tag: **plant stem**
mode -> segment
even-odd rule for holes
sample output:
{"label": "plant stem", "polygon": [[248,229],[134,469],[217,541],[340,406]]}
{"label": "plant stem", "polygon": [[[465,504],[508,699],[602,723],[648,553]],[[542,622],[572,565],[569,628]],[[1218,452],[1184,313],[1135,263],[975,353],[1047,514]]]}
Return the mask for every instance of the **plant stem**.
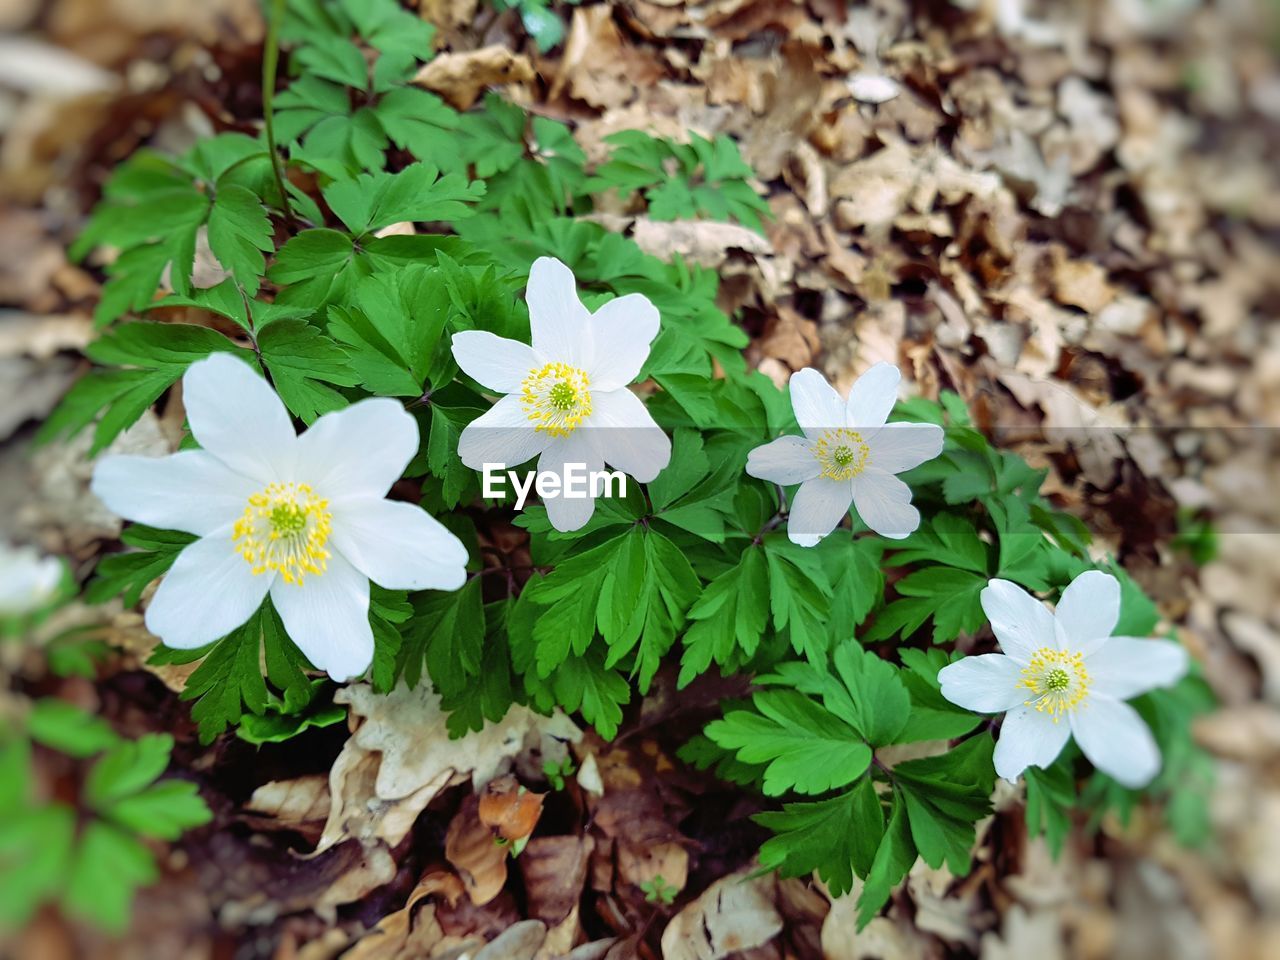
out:
{"label": "plant stem", "polygon": [[277,148],[274,131],[273,104],[279,56],[279,26],[285,13],[285,0],[272,0],[266,31],[264,50],[262,87],[263,112],[267,144],[270,155],[275,182],[280,195],[282,208],[286,218],[292,218],[292,212],[285,186],[281,159]]}

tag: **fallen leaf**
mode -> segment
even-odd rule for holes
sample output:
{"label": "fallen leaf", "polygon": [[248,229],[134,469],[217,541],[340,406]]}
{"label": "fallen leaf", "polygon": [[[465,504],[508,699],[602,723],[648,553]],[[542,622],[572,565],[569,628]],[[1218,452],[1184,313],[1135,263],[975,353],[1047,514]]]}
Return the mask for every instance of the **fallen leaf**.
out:
{"label": "fallen leaf", "polygon": [[419,70],[414,78],[413,83],[439,94],[456,109],[465,110],[472,106],[487,87],[529,82],[535,78],[534,70],[526,56],[513,53],[504,46],[494,45],[471,51],[439,54]]}
{"label": "fallen leaf", "polygon": [[502,839],[509,842],[524,839],[533,831],[541,814],[544,794],[534,793],[521,786],[513,776],[507,775],[493,780],[486,784],[480,796],[478,812],[480,821]]}
{"label": "fallen leaf", "polygon": [[556,926],[566,919],[578,906],[585,882],[590,856],[595,846],[593,838],[589,836],[552,836],[532,838],[516,860],[523,877],[531,914],[551,926]]}
{"label": "fallen leaf", "polygon": [[507,879],[507,864],[510,845],[499,840],[491,828],[482,822],[478,814],[479,800],[474,795],[466,798],[461,807],[450,822],[446,836],[445,855],[450,864],[457,869],[471,902],[479,906],[487,903],[500,893]]}
{"label": "fallen leaf", "polygon": [[772,874],[752,877],[754,866],[749,866],[715,882],[695,900],[684,907],[669,923],[662,934],[661,943],[664,960],[719,960],[729,954],[753,949],[764,945],[783,929],[782,919],[775,908],[776,880]]}

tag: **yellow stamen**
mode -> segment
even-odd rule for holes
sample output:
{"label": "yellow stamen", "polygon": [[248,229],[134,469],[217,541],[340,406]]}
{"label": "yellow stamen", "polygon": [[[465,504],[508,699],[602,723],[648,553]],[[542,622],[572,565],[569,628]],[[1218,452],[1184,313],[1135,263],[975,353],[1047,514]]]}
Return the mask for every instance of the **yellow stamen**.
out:
{"label": "yellow stamen", "polygon": [[233,527],[233,542],[255,575],[270,571],[280,573],[286,583],[301,585],[306,574],[321,575],[324,571],[330,554],[325,547],[331,528],[332,517],[327,500],[318,497],[308,484],[290,483],[271,483],[263,490],[250,496],[244,513]]}
{"label": "yellow stamen", "polygon": [[589,377],[584,370],[563,363],[553,362],[531,371],[521,384],[520,401],[526,414],[537,430],[558,437],[568,436],[592,413],[592,406]]}
{"label": "yellow stamen", "polygon": [[1036,651],[1026,667],[1021,670],[1022,678],[1019,685],[1032,691],[1033,696],[1025,701],[1026,705],[1035,707],[1036,711],[1049,713],[1056,724],[1062,715],[1073,710],[1087,698],[1090,682],[1090,677],[1084,665],[1082,652],[1070,653],[1047,647],[1043,647]]}
{"label": "yellow stamen", "polygon": [[847,480],[857,476],[870,464],[870,447],[859,432],[843,428],[829,430],[814,445],[813,452],[822,467],[822,476],[834,480]]}

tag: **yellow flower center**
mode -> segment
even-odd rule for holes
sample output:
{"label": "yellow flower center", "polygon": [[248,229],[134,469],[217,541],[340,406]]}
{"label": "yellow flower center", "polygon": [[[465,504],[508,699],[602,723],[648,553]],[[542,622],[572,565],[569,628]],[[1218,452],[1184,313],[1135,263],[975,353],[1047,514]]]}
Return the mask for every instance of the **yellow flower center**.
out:
{"label": "yellow flower center", "polygon": [[1063,714],[1076,708],[1087,696],[1090,683],[1090,677],[1084,665],[1082,652],[1069,653],[1048,647],[1043,647],[1036,651],[1026,667],[1022,669],[1020,685],[1030,690],[1033,695],[1024,702],[1038,711],[1050,713],[1056,723]]}
{"label": "yellow flower center", "polygon": [[309,485],[289,482],[272,484],[249,497],[244,513],[233,527],[233,542],[255,575],[270,571],[280,573],[286,582],[301,585],[306,574],[322,575],[330,554],[325,547],[331,528],[332,517],[327,500],[318,497]]}
{"label": "yellow flower center", "polygon": [[815,444],[813,451],[822,468],[821,476],[838,481],[847,480],[857,476],[869,465],[870,455],[870,447],[859,432],[843,428],[827,430]]}
{"label": "yellow flower center", "polygon": [[557,437],[568,436],[592,413],[592,404],[589,377],[583,369],[554,361],[531,371],[521,384],[520,401],[529,420],[535,425],[535,429]]}

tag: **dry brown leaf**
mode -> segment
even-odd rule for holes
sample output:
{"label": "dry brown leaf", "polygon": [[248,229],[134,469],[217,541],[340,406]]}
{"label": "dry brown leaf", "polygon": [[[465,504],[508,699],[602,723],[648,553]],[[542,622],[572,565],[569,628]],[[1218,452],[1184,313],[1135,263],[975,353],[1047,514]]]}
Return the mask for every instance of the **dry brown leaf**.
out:
{"label": "dry brown leaf", "polygon": [[474,795],[466,798],[461,807],[450,822],[446,836],[445,855],[449,862],[457,869],[472,903],[483,906],[499,894],[506,881],[508,870],[507,864],[510,845],[499,840],[492,829],[481,822],[478,814],[479,800]]}
{"label": "dry brown leaf", "polygon": [[509,842],[524,839],[531,834],[541,814],[544,795],[526,790],[513,776],[507,775],[493,780],[486,784],[480,796],[478,813],[480,821],[500,838]]}
{"label": "dry brown leaf", "polygon": [[689,855],[684,845],[672,842],[635,844],[620,840],[617,846],[617,864],[619,878],[638,888],[661,877],[665,887],[680,891],[686,886],[688,878]]}
{"label": "dry brown leaf", "polygon": [[642,250],[669,262],[677,255],[706,267],[716,267],[724,263],[732,250],[741,250],[748,253],[765,255],[774,252],[769,240],[751,229],[735,224],[706,221],[654,221],[646,217],[638,217],[634,220],[632,237]]}
{"label": "dry brown leaf", "polygon": [[256,828],[293,830],[299,832],[313,844],[318,841],[330,808],[329,779],[324,775],[310,775],[286,781],[271,781],[257,788],[245,805],[245,812],[250,815],[247,819]]}
{"label": "dry brown leaf", "polygon": [[559,925],[577,909],[583,890],[590,856],[596,844],[591,836],[552,836],[533,838],[526,846],[517,859],[524,881],[531,914],[551,926]]}
{"label": "dry brown leaf", "polygon": [[755,867],[749,866],[715,882],[695,900],[684,907],[667,925],[661,939],[664,960],[717,960],[729,954],[762,946],[783,930],[782,919],[775,908],[776,880],[773,875],[751,877]]}
{"label": "dry brown leaf", "polygon": [[575,7],[565,43],[563,56],[548,93],[548,100],[555,100],[563,93],[601,109],[619,107],[634,99],[637,87],[643,88],[656,83],[664,72],[654,58],[646,52],[626,44],[612,18],[613,8],[607,4]]}
{"label": "dry brown leaf", "polygon": [[532,81],[535,75],[528,58],[521,54],[514,54],[504,46],[494,45],[471,51],[440,54],[423,66],[414,78],[414,83],[439,94],[456,109],[465,110],[472,106],[488,87]]}
{"label": "dry brown leaf", "polygon": [[352,714],[361,720],[331,770],[330,781],[333,804],[318,851],[351,836],[395,846],[408,832],[421,810],[448,784],[470,778],[476,790],[502,772],[523,750],[536,748],[543,739],[577,740],[581,733],[563,713],[548,718],[521,707],[513,707],[502,721],[454,740],[449,737],[439,698],[425,679],[414,690],[402,685],[383,697],[364,684],[345,687],[335,695],[335,702],[350,704]]}

